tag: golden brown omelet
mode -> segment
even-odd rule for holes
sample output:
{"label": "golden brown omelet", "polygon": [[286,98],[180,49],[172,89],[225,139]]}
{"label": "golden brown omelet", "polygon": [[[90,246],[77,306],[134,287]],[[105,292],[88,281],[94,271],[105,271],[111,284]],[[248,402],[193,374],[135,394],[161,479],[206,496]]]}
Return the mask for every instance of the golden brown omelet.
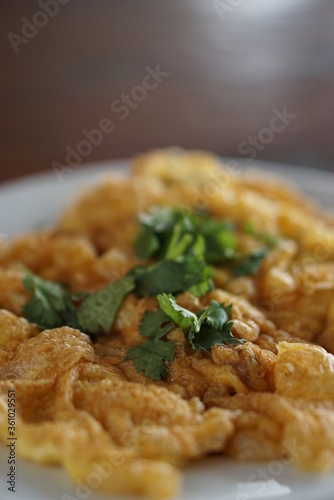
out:
{"label": "golden brown omelet", "polygon": [[[288,458],[293,452],[296,465],[309,470],[328,470],[334,467],[334,269],[334,222],[292,189],[271,180],[264,182],[223,167],[213,155],[199,152],[188,153],[173,149],[153,152],[134,158],[132,174],[127,177],[110,176],[84,193],[65,213],[54,228],[21,236],[0,251],[0,439],[7,440],[7,392],[15,388],[17,428],[20,438],[19,455],[41,463],[62,464],[74,479],[83,479],[98,466],[104,471],[101,488],[109,492],[134,493],[154,498],[170,498],[178,492],[181,483],[180,466],[210,453],[223,453],[241,460]],[[166,378],[155,382],[136,371],[133,361],[123,359],[129,348],[143,342],[137,327],[146,311],[158,308],[157,299],[128,295],[119,310],[110,335],[99,335],[94,341],[76,329],[64,327],[43,331],[23,318],[22,309],[30,296],[22,282],[22,264],[47,280],[67,283],[73,292],[98,290],[124,275],[140,261],[134,252],[132,243],[138,228],[137,214],[154,205],[204,209],[214,217],[231,219],[239,224],[251,221],[256,230],[278,236],[279,244],[268,253],[259,272],[252,276],[236,277],[225,267],[214,268],[215,289],[199,299],[188,292],[176,296],[178,304],[196,313],[213,300],[232,305],[233,336],[248,340],[243,345],[213,347],[211,352],[194,352],[180,328],[174,328],[166,335],[176,345],[176,354]],[[252,249],[253,240],[243,234],[239,243],[244,251]]]}

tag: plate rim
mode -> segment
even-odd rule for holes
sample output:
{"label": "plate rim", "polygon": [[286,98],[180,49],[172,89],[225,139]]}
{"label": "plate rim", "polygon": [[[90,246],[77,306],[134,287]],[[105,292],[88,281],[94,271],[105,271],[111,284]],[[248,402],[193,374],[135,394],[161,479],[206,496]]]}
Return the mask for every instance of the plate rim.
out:
{"label": "plate rim", "polygon": [[[248,160],[244,158],[218,156],[216,157],[223,163],[233,162],[240,165],[243,170],[247,168],[250,171],[260,170],[262,172],[266,171],[280,177],[280,169],[284,173],[283,177],[288,181],[292,180],[287,173],[291,172],[299,174],[303,172],[319,181],[334,180],[334,172],[320,168],[277,162],[265,160]],[[84,176],[90,171],[97,170],[97,174],[102,173],[110,168],[115,170],[121,168],[129,169],[132,158],[128,158],[117,158],[113,159],[89,162],[83,164],[77,167],[73,167],[73,175],[71,174],[71,178]],[[56,176],[51,167],[47,170],[33,172],[17,177],[0,182],[0,191],[14,188],[22,183],[30,183],[35,181],[44,182],[48,181],[52,179],[56,180]],[[63,182],[57,182],[61,185],[66,182],[66,176]]]}

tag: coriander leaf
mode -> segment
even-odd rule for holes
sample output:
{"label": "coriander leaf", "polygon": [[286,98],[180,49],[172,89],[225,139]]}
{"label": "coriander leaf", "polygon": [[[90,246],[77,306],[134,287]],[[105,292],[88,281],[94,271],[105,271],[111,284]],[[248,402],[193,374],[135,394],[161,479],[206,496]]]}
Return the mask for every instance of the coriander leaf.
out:
{"label": "coriander leaf", "polygon": [[230,259],[234,257],[237,244],[237,239],[235,233],[224,231],[219,232],[221,233],[213,234],[215,233],[209,234],[205,237],[206,247],[206,259],[208,263],[213,264],[218,264]]}
{"label": "coriander leaf", "polygon": [[33,297],[23,306],[23,313],[30,322],[34,323],[44,329],[50,329],[58,327],[62,325],[61,317],[58,311],[54,308],[47,295],[41,291],[37,288],[34,293]]}
{"label": "coriander leaf", "polygon": [[29,301],[23,307],[23,313],[29,321],[36,324],[42,328],[47,329],[55,328],[64,325],[63,314],[71,308],[71,296],[60,284],[45,280],[35,275],[28,270],[25,270],[25,275],[23,279],[23,283],[26,289],[33,294]]}
{"label": "coriander leaf", "polygon": [[215,329],[223,329],[223,328],[229,319],[231,314],[232,308],[232,304],[225,306],[225,303],[221,304],[212,299],[210,305],[207,310],[205,319],[208,324]]}
{"label": "coriander leaf", "polygon": [[189,247],[194,241],[194,236],[190,233],[185,232],[184,225],[181,223],[177,223],[174,227],[164,258],[169,259],[176,259],[180,256],[185,255]]}
{"label": "coriander leaf", "polygon": [[[150,256],[154,256],[159,259],[175,259],[181,255],[186,254],[188,248],[194,239],[194,226],[191,219],[191,212],[185,210],[181,210],[170,207],[152,207],[148,213],[140,214],[138,218],[143,227],[149,228],[156,236],[158,245],[156,249],[151,252]],[[150,245],[149,240],[147,240],[146,249]]]}
{"label": "coriander leaf", "polygon": [[193,256],[199,258],[203,258],[204,260],[205,256],[206,246],[204,237],[200,234],[198,234],[196,238],[193,242],[189,249],[189,253]]}
{"label": "coriander leaf", "polygon": [[257,273],[261,266],[264,259],[268,253],[268,248],[260,248],[255,250],[254,250],[247,256],[236,265],[234,270],[235,276],[239,277],[247,275],[252,275]]}
{"label": "coriander leaf", "polygon": [[155,234],[154,229],[143,225],[140,228],[136,237],[133,245],[135,251],[140,258],[145,259],[151,257],[159,249],[160,245],[159,240]]}
{"label": "coriander leaf", "polygon": [[[61,326],[67,326],[81,331],[84,333],[88,333],[84,327],[79,323],[77,309],[73,303],[69,302],[66,310],[62,312],[61,316],[62,318],[62,322]],[[73,299],[71,296],[71,302]]]}
{"label": "coriander leaf", "polygon": [[137,253],[141,258],[154,257],[160,259],[176,259],[181,256],[194,255],[205,259],[208,263],[213,264],[223,262],[234,257],[237,244],[237,240],[235,232],[235,227],[231,222],[213,218],[207,215],[189,210],[180,210],[169,207],[152,207],[148,213],[140,214],[138,218],[141,224],[134,246]]}
{"label": "coriander leaf", "polygon": [[160,306],[167,316],[183,330],[193,326],[195,331],[199,331],[200,326],[198,318],[194,313],[182,307],[177,304],[175,299],[172,294],[163,293],[163,294],[157,296]]}
{"label": "coriander leaf", "polygon": [[206,266],[203,272],[203,278],[201,282],[189,288],[189,292],[196,296],[197,297],[201,297],[214,288],[214,283],[212,277],[212,269],[210,266]]}
{"label": "coriander leaf", "polygon": [[163,292],[170,293],[182,292],[197,284],[201,283],[206,277],[206,266],[204,261],[193,257],[185,257],[182,259],[176,260],[163,260],[151,265],[145,266],[135,266],[127,275],[134,278],[136,287],[135,292],[144,297],[156,295]]}
{"label": "coriander leaf", "polygon": [[35,275],[31,272],[25,269],[25,275],[23,279],[23,283],[26,289],[31,292],[38,290],[47,295],[49,300],[52,304],[57,310],[63,310],[64,295],[69,295],[60,284],[43,279]]}
{"label": "coriander leaf", "polygon": [[235,233],[235,227],[231,222],[202,215],[196,215],[197,230],[204,238],[206,247],[205,256],[206,261],[211,264],[217,264],[229,259],[234,256],[237,245],[237,239]]}
{"label": "coriander leaf", "polygon": [[159,338],[163,336],[169,332],[175,325],[171,322],[170,317],[168,317],[162,309],[158,309],[155,311],[146,311],[140,324],[139,327],[140,334],[144,337]]}
{"label": "coriander leaf", "polygon": [[221,345],[225,344],[234,345],[242,343],[246,340],[234,337],[232,330],[233,321],[229,321],[231,315],[233,304],[226,306],[225,303],[220,304],[212,299],[210,306],[198,313],[200,328],[197,332],[193,326],[192,326],[188,333],[188,339],[193,348],[198,351],[203,350],[209,351],[215,345]]}
{"label": "coriander leaf", "polygon": [[125,360],[133,360],[138,374],[139,373],[144,370],[145,377],[149,377],[153,380],[158,380],[162,377],[166,377],[168,374],[168,369],[165,364],[173,362],[174,356],[175,344],[171,341],[165,342],[155,338],[154,339],[150,339],[144,342],[140,346],[131,347],[125,357]]}
{"label": "coriander leaf", "polygon": [[126,295],[134,289],[134,285],[133,278],[128,275],[121,280],[110,283],[107,287],[96,292],[84,300],[78,311],[78,316],[79,322],[85,329],[91,333],[98,333],[101,328],[105,332],[109,332],[115,319],[116,314]]}
{"label": "coriander leaf", "polygon": [[198,352],[202,350],[210,351],[213,346],[222,344],[222,331],[211,328],[209,325],[202,325],[200,332],[196,333],[193,329],[189,332],[188,339],[194,349]]}
{"label": "coriander leaf", "polygon": [[213,328],[208,324],[203,324],[199,332],[197,333],[192,331],[188,337],[191,344],[193,348],[199,352],[201,350],[210,351],[213,346],[218,345],[236,345],[240,343],[243,343],[247,340],[236,338],[231,331],[232,322],[226,323],[226,324],[222,330]]}
{"label": "coriander leaf", "polygon": [[222,336],[222,342],[225,344],[230,345],[244,344],[247,340],[243,338],[240,339],[234,336],[232,332],[233,321],[228,321],[224,326]]}

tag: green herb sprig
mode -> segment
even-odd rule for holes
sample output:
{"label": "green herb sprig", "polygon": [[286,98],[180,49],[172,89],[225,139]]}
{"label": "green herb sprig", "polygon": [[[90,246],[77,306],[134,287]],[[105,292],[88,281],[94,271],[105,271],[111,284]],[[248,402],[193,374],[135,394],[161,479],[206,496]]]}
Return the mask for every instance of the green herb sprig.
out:
{"label": "green herb sprig", "polygon": [[235,345],[244,343],[246,339],[239,339],[232,334],[232,327],[233,323],[230,319],[233,305],[220,304],[213,299],[209,306],[196,314],[189,310],[177,304],[175,297],[171,294],[162,293],[157,296],[160,308],[155,311],[146,312],[139,327],[139,332],[145,340],[141,345],[129,348],[125,360],[133,360],[138,373],[144,370],[144,376],[149,377],[153,380],[157,380],[168,375],[168,365],[174,360],[175,345],[172,340],[164,341],[163,339],[173,328],[178,327],[184,331],[192,348],[198,352],[202,350],[209,351],[216,345]]}

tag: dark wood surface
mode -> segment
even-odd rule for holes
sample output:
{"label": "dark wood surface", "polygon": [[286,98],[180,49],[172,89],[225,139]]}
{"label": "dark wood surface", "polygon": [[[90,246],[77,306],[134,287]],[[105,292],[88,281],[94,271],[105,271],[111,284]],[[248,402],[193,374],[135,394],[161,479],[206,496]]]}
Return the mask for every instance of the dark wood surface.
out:
{"label": "dark wood surface", "polygon": [[[2,74],[0,79],[1,113],[0,141],[2,158],[0,181],[32,172],[50,170],[55,163],[66,164],[66,146],[76,150],[78,143],[85,138],[81,131],[96,128],[105,117],[113,121],[114,131],[104,134],[101,144],[91,147],[92,151],[76,160],[80,163],[111,158],[126,157],[149,148],[172,145],[208,149],[222,155],[247,157],[245,150],[249,136],[262,137],[256,154],[256,158],[313,166],[334,171],[334,2],[330,0],[227,0],[219,5],[235,6],[218,13],[219,2],[200,0],[144,0],[140,2],[132,0],[69,0],[53,18],[47,16],[47,22],[32,38],[18,41],[15,35],[22,35],[23,17],[43,23],[43,17],[34,14],[42,9],[37,1],[16,0],[1,3],[1,48]],[[148,66],[154,69],[158,65],[168,75],[143,98],[143,91],[134,87],[142,85]],[[135,102],[127,117],[125,112],[110,110],[111,103],[125,94],[132,94],[143,100]],[[285,107],[290,115],[296,115],[279,131],[272,118]],[[276,126],[275,133],[262,131],[270,125]],[[153,79],[146,78],[153,87]]]}

